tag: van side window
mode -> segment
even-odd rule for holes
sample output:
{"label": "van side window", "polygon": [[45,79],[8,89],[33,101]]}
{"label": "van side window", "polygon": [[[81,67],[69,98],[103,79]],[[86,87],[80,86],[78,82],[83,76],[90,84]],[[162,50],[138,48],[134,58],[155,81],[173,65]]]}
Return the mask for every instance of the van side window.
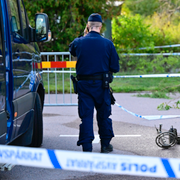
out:
{"label": "van side window", "polygon": [[[2,42],[3,44],[2,39],[1,25],[0,23],[0,111],[4,110],[5,108],[5,100],[6,90],[5,83],[6,85],[5,80],[5,67],[3,57],[3,51],[2,47],[3,49]],[[1,20],[0,22],[1,23]]]}
{"label": "van side window", "polygon": [[9,5],[11,13],[11,18],[10,20],[12,33],[14,32],[19,34],[22,35],[20,27],[20,22],[19,15],[18,11],[17,0],[9,0]]}
{"label": "van side window", "polygon": [[[2,45],[3,41],[2,43],[1,30],[1,24],[0,25],[0,57],[3,55]],[[2,63],[0,58],[0,64]],[[1,20],[0,22],[1,23]]]}
{"label": "van side window", "polygon": [[25,10],[23,5],[22,0],[20,0],[20,8],[22,19],[22,24],[23,32],[23,36],[27,41],[28,34],[27,30],[28,30],[27,26],[26,15]]}

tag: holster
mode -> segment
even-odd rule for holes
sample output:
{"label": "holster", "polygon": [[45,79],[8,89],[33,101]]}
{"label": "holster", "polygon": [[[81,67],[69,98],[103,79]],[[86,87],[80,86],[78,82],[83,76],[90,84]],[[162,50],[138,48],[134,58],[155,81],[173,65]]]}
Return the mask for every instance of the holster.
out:
{"label": "holster", "polygon": [[108,89],[109,89],[109,83],[112,83],[113,79],[113,77],[112,73],[108,72],[110,73],[104,73],[103,76],[102,80],[103,82],[103,88]]}
{"label": "holster", "polygon": [[77,94],[78,93],[77,90],[77,86],[78,80],[76,79],[77,78],[72,75],[70,76],[73,83],[74,93]]}
{"label": "holster", "polygon": [[110,92],[111,100],[111,104],[114,105],[116,100],[115,99],[113,95],[113,91],[111,87],[110,88]]}
{"label": "holster", "polygon": [[111,72],[109,72],[109,83],[112,83],[113,81],[113,73]]}

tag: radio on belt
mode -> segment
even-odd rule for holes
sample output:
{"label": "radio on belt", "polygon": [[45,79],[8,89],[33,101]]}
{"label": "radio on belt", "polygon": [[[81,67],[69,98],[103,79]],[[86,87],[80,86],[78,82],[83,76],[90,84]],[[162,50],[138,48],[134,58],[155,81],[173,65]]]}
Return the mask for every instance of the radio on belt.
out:
{"label": "radio on belt", "polygon": [[110,77],[109,79],[109,73],[104,73],[103,76],[103,88],[108,89],[109,87],[109,81]]}

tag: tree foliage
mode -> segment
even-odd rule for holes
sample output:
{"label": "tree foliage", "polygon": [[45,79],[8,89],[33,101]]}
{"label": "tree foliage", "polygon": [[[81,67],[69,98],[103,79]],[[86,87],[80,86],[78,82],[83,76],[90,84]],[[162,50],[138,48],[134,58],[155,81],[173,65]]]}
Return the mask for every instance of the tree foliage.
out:
{"label": "tree foliage", "polygon": [[127,6],[130,10],[132,12],[135,14],[139,14],[145,16],[150,16],[154,14],[154,12],[159,13],[157,14],[161,15],[165,13],[168,14],[169,18],[173,18],[172,17],[177,15],[177,14],[180,10],[180,1],[178,0],[144,0],[127,0],[125,1]]}
{"label": "tree foliage", "polygon": [[36,13],[46,13],[49,17],[50,27],[52,34],[52,40],[47,43],[40,44],[40,51],[68,51],[68,46],[73,39],[81,34],[84,30],[89,15],[95,12],[101,14],[103,19],[111,18],[120,14],[120,7],[114,7],[114,0],[111,0],[107,5],[106,0],[50,0],[46,1],[42,0],[35,1],[37,0],[24,0],[25,5],[30,22],[30,23],[34,28],[34,18]]}
{"label": "tree foliage", "polygon": [[149,29],[150,25],[146,25],[143,20],[143,18],[139,15],[132,16],[130,15],[122,15],[118,17],[113,19],[113,25],[112,34],[114,39],[114,43],[117,49],[117,50],[124,49],[128,49],[129,51],[133,50],[132,51],[141,47],[153,47],[154,45],[154,39]]}
{"label": "tree foliage", "polygon": [[[123,5],[122,12],[121,16],[113,18],[112,30],[114,41],[116,47],[119,52],[150,52],[152,53],[165,51],[170,52],[174,51],[179,52],[179,47],[168,49],[153,49],[154,46],[160,46],[174,44],[179,44],[180,40],[180,35],[179,37],[180,29],[180,24],[178,20],[180,16],[175,15],[180,14],[178,11],[170,18],[168,12],[171,12],[170,9],[174,9],[178,10],[179,6],[178,7],[179,0],[176,4],[172,5],[173,0],[152,0],[155,4],[161,1],[162,5],[156,9],[160,8],[164,9],[161,13],[157,13],[154,8],[153,14],[149,15],[150,16],[145,16],[146,12],[146,5],[141,11],[135,8],[132,10],[129,9],[129,6],[133,6],[133,3],[137,5],[137,7],[142,8],[144,7],[139,7],[139,4],[143,4],[146,0],[140,1],[142,0],[136,1],[127,0]],[[163,7],[168,5],[169,3],[169,10],[165,9]],[[143,47],[151,47],[145,50],[139,49]],[[136,10],[141,13],[135,14]],[[131,2],[131,5],[127,4]],[[124,50],[126,51],[121,51]]]}
{"label": "tree foliage", "polygon": [[126,0],[125,2],[127,6],[133,14],[138,14],[146,16],[153,15],[154,12],[157,12],[160,6],[159,0]]}
{"label": "tree foliage", "polygon": [[[125,4],[123,5],[122,12],[121,16],[113,18],[112,31],[113,35],[114,43],[119,54],[121,58],[120,64],[122,71],[136,71],[144,73],[156,73],[175,72],[180,66],[179,61],[179,57],[174,57],[164,58],[161,56],[150,56],[146,57],[142,56],[124,56],[120,53],[158,53],[169,52],[167,53],[175,52],[179,52],[180,48],[179,47],[171,48],[159,48],[155,49],[154,46],[160,46],[174,44],[179,44],[180,40],[179,33],[180,35],[180,23],[177,24],[169,20],[167,12],[164,11],[161,15],[155,12],[150,16],[145,16],[138,14],[134,14],[134,12],[130,11],[125,0]],[[141,48],[143,47],[149,47],[147,48]]]}

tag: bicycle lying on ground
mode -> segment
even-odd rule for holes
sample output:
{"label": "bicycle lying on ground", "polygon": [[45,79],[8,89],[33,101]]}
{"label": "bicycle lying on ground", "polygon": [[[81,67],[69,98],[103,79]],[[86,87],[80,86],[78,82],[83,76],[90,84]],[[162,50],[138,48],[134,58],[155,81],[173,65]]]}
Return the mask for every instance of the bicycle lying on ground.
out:
{"label": "bicycle lying on ground", "polygon": [[159,129],[155,127],[157,131],[158,135],[155,140],[156,144],[160,147],[166,149],[167,149],[176,145],[176,144],[180,144],[180,138],[177,133],[177,129],[175,128],[173,128],[173,126],[169,129],[170,130],[166,132],[162,132],[162,124],[160,124],[159,127]]}

